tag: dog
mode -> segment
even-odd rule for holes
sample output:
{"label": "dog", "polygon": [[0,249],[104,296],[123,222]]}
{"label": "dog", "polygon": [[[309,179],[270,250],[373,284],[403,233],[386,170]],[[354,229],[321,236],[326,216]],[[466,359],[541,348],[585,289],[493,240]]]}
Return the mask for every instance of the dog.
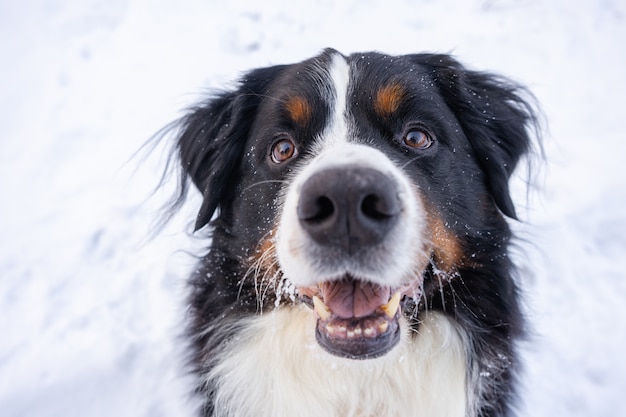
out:
{"label": "dog", "polygon": [[232,89],[219,92],[189,110],[176,124],[174,157],[180,160],[180,188],[174,206],[179,205],[194,185],[203,196],[194,227],[210,237],[210,246],[189,281],[189,335],[192,365],[204,417],[375,417],[491,417],[512,415],[516,400],[516,382],[521,368],[515,346],[526,332],[515,268],[508,254],[512,233],[507,218],[517,219],[508,182],[519,161],[532,150],[537,117],[528,90],[504,77],[468,69],[446,54],[385,55],[378,53],[361,53],[345,56],[329,48],[317,56],[299,63],[256,69],[246,73]]}

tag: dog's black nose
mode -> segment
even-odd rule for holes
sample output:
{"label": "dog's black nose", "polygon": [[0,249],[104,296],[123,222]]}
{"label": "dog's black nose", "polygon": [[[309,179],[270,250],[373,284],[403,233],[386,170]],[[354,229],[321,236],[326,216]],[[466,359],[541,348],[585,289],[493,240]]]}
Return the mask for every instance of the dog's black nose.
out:
{"label": "dog's black nose", "polygon": [[398,190],[398,186],[394,180],[380,171],[370,168],[350,166],[323,170],[313,175],[302,184],[298,210],[298,217],[301,225],[317,243],[324,245],[338,247],[351,254],[356,252],[360,248],[380,243],[397,222],[402,207]]}

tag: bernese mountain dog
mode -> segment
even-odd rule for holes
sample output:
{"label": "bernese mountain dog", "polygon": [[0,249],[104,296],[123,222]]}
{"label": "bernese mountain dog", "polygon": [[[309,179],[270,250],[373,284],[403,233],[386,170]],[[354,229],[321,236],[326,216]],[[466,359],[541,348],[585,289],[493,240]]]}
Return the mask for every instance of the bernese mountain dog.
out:
{"label": "bernese mountain dog", "polygon": [[508,185],[513,170],[533,146],[537,117],[532,98],[523,87],[497,75],[468,69],[447,54],[390,56],[377,53],[359,53],[345,56],[330,48],[305,62],[255,69],[245,74],[236,85],[193,107],[176,124],[175,158],[179,159],[181,187],[173,206],[181,205],[192,183],[203,196],[194,227],[210,236],[210,246],[190,279],[188,334],[203,416],[238,417],[480,417],[511,416],[515,407],[515,383],[520,367],[515,345],[525,333],[515,269],[508,253],[512,234],[507,218],[517,218]]}

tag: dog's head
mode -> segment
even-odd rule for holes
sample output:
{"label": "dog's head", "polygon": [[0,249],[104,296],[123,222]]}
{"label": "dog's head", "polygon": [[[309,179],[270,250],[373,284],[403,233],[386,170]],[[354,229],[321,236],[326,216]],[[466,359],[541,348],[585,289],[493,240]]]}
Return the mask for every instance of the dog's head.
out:
{"label": "dog's head", "polygon": [[257,289],[256,297],[263,297],[259,281],[282,288],[293,288],[292,300],[312,305],[317,315],[316,337],[321,346],[335,355],[354,358],[379,357],[393,348],[401,338],[401,301],[417,308],[427,291],[425,276],[437,276],[437,287],[456,277],[463,268],[473,268],[495,256],[504,256],[509,233],[503,216],[516,217],[508,186],[509,177],[529,145],[527,129],[533,122],[533,113],[515,85],[493,75],[467,70],[448,55],[419,54],[394,57],[373,53],[344,56],[330,49],[319,56],[297,64],[259,69],[244,76],[236,89],[223,93],[192,110],[183,120],[177,147],[184,172],[203,194],[203,203],[197,217],[196,230],[212,222],[215,243],[232,264],[241,264],[240,276],[233,275],[233,287]]}

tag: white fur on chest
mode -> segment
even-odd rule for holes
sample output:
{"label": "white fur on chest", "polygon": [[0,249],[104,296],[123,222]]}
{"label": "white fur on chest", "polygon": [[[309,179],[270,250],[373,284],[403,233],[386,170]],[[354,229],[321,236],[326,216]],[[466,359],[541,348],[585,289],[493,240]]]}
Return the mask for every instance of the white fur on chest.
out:
{"label": "white fur on chest", "polygon": [[403,326],[403,341],[386,357],[370,360],[349,360],[335,357],[324,352],[317,344],[314,336],[315,318],[311,311],[302,306],[286,308],[250,319],[244,329],[236,338],[216,359],[216,365],[206,377],[216,389],[216,415],[227,417],[465,417],[467,408],[466,381],[467,376],[463,339],[457,328],[443,315],[436,313],[422,313],[422,322],[417,335],[409,335],[407,325]]}

